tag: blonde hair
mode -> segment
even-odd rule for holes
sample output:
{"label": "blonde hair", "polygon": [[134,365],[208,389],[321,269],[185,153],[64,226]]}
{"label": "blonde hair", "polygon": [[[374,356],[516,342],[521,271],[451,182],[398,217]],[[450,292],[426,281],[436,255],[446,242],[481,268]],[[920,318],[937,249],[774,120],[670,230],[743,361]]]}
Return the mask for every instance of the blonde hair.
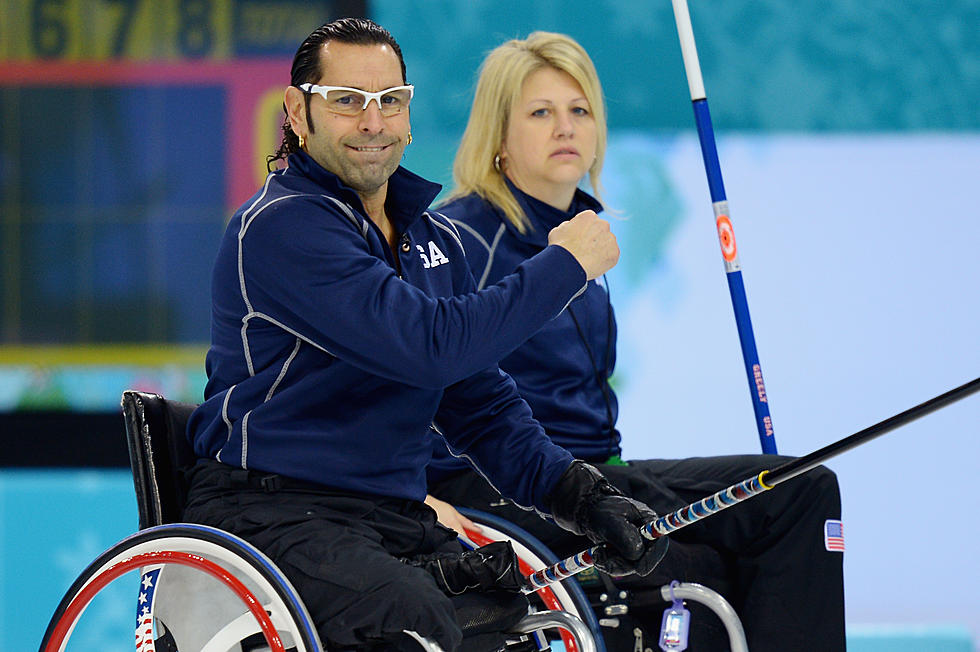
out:
{"label": "blonde hair", "polygon": [[606,116],[601,87],[594,65],[587,53],[575,40],[563,34],[535,31],[524,40],[509,40],[491,51],[482,63],[468,122],[455,157],[453,169],[454,186],[446,201],[470,194],[476,193],[501,209],[508,220],[523,234],[531,224],[506,184],[504,175],[495,165],[513,108],[519,100],[525,80],[533,73],[547,66],[569,74],[583,90],[596,125],[596,157],[588,172],[593,194],[599,197],[600,179],[607,139]]}

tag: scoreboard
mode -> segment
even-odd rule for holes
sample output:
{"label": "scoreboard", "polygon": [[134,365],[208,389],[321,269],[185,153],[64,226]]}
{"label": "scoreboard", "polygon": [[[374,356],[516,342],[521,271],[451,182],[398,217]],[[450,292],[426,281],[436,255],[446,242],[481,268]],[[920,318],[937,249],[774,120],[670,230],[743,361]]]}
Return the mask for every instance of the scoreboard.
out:
{"label": "scoreboard", "polygon": [[365,1],[227,0],[4,0],[0,5],[0,61],[54,59],[70,61],[122,59],[139,61],[207,58],[230,59],[242,57],[291,56],[305,37],[317,26],[338,16],[364,16]]}
{"label": "scoreboard", "polygon": [[[210,264],[226,220],[261,184],[266,175],[266,157],[275,150],[281,137],[283,89],[288,85],[292,58],[301,41],[316,27],[339,16],[364,16],[364,2],[304,2],[284,0],[0,0],[0,373],[10,346],[54,344],[197,344],[208,340]],[[45,371],[19,376],[31,394],[30,379],[57,377]]]}

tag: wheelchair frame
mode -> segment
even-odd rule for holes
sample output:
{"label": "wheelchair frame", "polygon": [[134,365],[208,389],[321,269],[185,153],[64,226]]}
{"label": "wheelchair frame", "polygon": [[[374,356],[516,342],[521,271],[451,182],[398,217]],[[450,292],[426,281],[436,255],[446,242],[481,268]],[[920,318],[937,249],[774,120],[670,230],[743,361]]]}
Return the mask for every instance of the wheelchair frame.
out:
{"label": "wheelchair frame", "polygon": [[[122,403],[139,514],[140,531],[111,547],[85,568],[66,593],[52,617],[41,642],[40,652],[63,652],[75,626],[96,593],[120,576],[138,568],[151,572],[163,565],[160,572],[173,565],[200,570],[226,585],[247,608],[211,636],[200,649],[204,652],[222,652],[239,646],[242,640],[261,634],[270,650],[280,652],[289,643],[299,652],[318,652],[324,649],[300,596],[272,561],[252,545],[231,533],[198,524],[176,523],[183,498],[179,469],[191,459],[182,440],[171,436],[175,430],[182,433],[182,424],[194,406],[169,401],[155,394],[131,391],[123,392]],[[553,626],[563,631],[563,638],[581,652],[596,652],[592,630],[571,612],[549,610],[529,614],[503,634],[523,637]],[[142,652],[147,635],[152,648],[154,620],[151,613],[137,630],[137,652]],[[415,633],[406,631],[423,649],[440,652],[440,646]],[[535,635],[540,650],[545,637]]]}

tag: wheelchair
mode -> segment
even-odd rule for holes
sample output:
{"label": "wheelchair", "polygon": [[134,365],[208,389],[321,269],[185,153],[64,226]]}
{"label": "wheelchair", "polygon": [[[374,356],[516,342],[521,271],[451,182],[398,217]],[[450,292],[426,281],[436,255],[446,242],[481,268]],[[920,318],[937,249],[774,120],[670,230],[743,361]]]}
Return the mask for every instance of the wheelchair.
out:
{"label": "wheelchair", "polygon": [[[196,406],[167,400],[154,394],[126,390],[121,400],[139,516],[139,531],[108,549],[86,568],[68,590],[51,619],[41,643],[40,652],[61,652],[66,649],[72,630],[95,595],[119,576],[138,569],[140,573],[135,636],[136,652],[188,652],[253,652],[257,650],[311,652],[324,650],[310,616],[292,584],[266,555],[241,538],[213,527],[179,522],[187,495],[182,474],[196,459],[183,435],[188,418]],[[604,634],[617,626],[624,606],[614,600],[608,603],[589,597],[573,577],[531,594],[531,611],[515,624],[498,629],[505,632],[510,649],[547,650],[554,642],[569,652],[606,652]],[[536,538],[507,521],[474,510],[460,509],[482,529],[460,538],[465,545],[476,547],[499,540],[510,540],[525,575],[558,561],[554,554]],[[670,602],[672,596],[700,602],[716,613],[728,631],[732,652],[746,651],[744,635],[734,611],[720,595],[698,584],[663,585],[660,600]],[[413,632],[405,632],[424,650],[438,651],[440,646]],[[651,640],[639,648],[646,651],[654,647]]]}
{"label": "wheelchair", "polygon": [[[275,563],[251,544],[228,532],[207,526],[179,522],[187,495],[182,474],[196,459],[183,435],[188,418],[196,406],[167,400],[154,394],[126,390],[121,400],[139,515],[139,531],[109,548],[86,568],[68,590],[51,619],[41,643],[40,652],[61,652],[66,649],[73,628],[98,592],[120,576],[139,569],[140,581],[136,604],[135,645],[137,652],[188,652],[251,652],[259,650],[309,652],[325,651],[302,599]],[[546,650],[559,637],[569,652],[598,652],[592,629],[577,616],[567,590],[549,588],[543,602],[532,598],[532,610],[514,623],[513,615],[494,612],[492,605],[468,615],[460,614],[463,631],[486,631],[500,623],[509,648],[516,650]],[[416,633],[404,632],[422,649],[437,652],[442,648]]]}

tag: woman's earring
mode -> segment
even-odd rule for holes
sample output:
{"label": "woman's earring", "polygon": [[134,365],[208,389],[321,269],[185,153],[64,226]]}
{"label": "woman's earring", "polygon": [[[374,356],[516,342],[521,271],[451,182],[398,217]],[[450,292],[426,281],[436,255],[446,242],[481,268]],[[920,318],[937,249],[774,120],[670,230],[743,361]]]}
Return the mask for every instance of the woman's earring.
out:
{"label": "woman's earring", "polygon": [[499,154],[494,157],[493,165],[496,171],[499,172],[501,171],[501,159]]}
{"label": "woman's earring", "polygon": [[410,145],[411,144],[413,140],[411,132],[408,132],[406,145]]}
{"label": "woman's earring", "polygon": [[298,139],[298,141],[300,149],[304,149],[305,147],[305,140],[303,136],[299,134]]}

